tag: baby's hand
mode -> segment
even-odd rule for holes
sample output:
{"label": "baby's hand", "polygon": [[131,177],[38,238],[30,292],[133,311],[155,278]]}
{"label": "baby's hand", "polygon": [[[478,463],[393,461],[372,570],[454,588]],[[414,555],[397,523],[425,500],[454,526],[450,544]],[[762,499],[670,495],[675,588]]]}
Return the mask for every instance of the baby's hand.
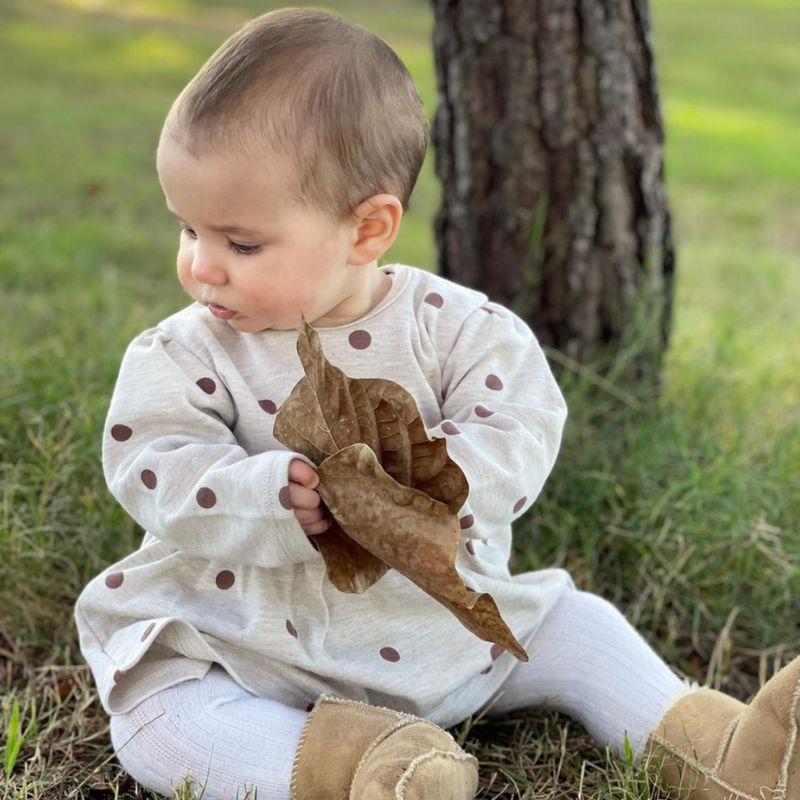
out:
{"label": "baby's hand", "polygon": [[290,498],[294,508],[294,513],[307,535],[322,534],[332,523],[321,506],[321,497],[313,487],[319,486],[319,478],[315,469],[300,459],[295,458],[290,463],[288,473]]}

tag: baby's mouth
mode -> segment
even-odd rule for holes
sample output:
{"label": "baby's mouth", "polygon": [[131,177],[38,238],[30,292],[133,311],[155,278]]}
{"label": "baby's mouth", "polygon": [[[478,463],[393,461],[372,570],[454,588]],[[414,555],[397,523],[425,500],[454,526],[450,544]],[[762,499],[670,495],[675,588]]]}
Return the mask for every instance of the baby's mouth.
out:
{"label": "baby's mouth", "polygon": [[215,317],[222,319],[229,319],[234,316],[236,312],[225,307],[212,303],[208,303],[208,308]]}

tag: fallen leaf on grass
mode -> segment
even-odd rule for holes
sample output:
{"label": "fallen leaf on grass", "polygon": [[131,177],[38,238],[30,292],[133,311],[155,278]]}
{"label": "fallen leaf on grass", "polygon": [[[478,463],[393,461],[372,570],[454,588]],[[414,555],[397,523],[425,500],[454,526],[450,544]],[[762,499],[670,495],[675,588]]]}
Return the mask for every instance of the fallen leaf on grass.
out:
{"label": "fallen leaf on grass", "polygon": [[316,488],[331,515],[332,524],[325,532],[310,538],[325,560],[328,578],[339,591],[362,594],[392,567],[450,610],[475,636],[503,647],[522,661],[528,661],[528,655],[503,620],[492,596],[466,588],[454,566],[461,533],[457,514],[467,498],[469,486],[462,470],[448,455],[444,438],[429,439],[413,396],[400,385],[386,379],[350,378],[326,360],[316,331],[303,319],[296,347],[305,374],[279,408],[272,433],[286,448],[304,455],[316,465],[320,483]]}

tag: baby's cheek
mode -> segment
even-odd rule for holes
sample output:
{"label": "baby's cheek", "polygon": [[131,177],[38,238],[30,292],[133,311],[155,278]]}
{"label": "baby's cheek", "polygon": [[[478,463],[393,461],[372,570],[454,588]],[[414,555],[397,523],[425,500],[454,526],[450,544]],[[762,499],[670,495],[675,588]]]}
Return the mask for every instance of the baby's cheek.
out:
{"label": "baby's cheek", "polygon": [[188,290],[189,285],[192,281],[191,276],[191,256],[184,248],[180,248],[178,252],[176,263],[177,269],[177,274],[179,281],[184,288]]}
{"label": "baby's cheek", "polygon": [[253,283],[247,287],[242,287],[242,294],[246,294],[250,305],[264,313],[269,313],[280,306],[279,292],[275,289],[265,283],[259,282]]}
{"label": "baby's cheek", "polygon": [[294,279],[284,281],[274,280],[252,287],[252,296],[260,309],[267,313],[276,314],[283,314],[287,311],[299,308],[298,304],[304,298],[306,291],[303,287],[299,285],[296,275]]}

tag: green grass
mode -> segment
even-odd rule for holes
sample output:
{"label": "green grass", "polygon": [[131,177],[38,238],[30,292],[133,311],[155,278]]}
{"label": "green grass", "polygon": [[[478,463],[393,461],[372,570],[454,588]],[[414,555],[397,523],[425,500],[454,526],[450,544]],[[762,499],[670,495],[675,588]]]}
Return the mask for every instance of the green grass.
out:
{"label": "green grass", "polygon": [[[800,7],[791,0],[656,0],[651,12],[666,133],[666,176],[678,250],[674,328],[661,395],[622,382],[624,349],[615,372],[604,376],[550,353],[571,408],[561,455],[541,498],[515,531],[513,572],[555,565],[569,569],[579,586],[613,600],[669,663],[681,673],[747,699],[773,670],[799,651],[800,541],[800,370],[800,267],[799,52]],[[176,93],[216,46],[246,18],[277,6],[272,3],[132,0],[109,3],[65,1],[0,7],[0,42],[4,55],[0,127],[0,343],[0,785],[5,799],[79,796],[94,785],[96,796],[138,797],[114,760],[102,711],[77,646],[71,615],[74,598],[90,577],[137,546],[142,533],[109,496],[100,469],[100,434],[120,358],[129,338],[186,303],[173,274],[176,226],[165,210],[152,162],[161,121]],[[655,798],[654,790],[633,769],[592,742],[579,724],[562,715],[534,709],[499,720],[465,720],[456,735],[481,761],[481,798]],[[411,68],[431,119],[437,102],[427,3],[360,3],[350,0],[326,5],[385,37]],[[431,221],[441,199],[430,152],[397,241],[384,258],[437,268]]]}

